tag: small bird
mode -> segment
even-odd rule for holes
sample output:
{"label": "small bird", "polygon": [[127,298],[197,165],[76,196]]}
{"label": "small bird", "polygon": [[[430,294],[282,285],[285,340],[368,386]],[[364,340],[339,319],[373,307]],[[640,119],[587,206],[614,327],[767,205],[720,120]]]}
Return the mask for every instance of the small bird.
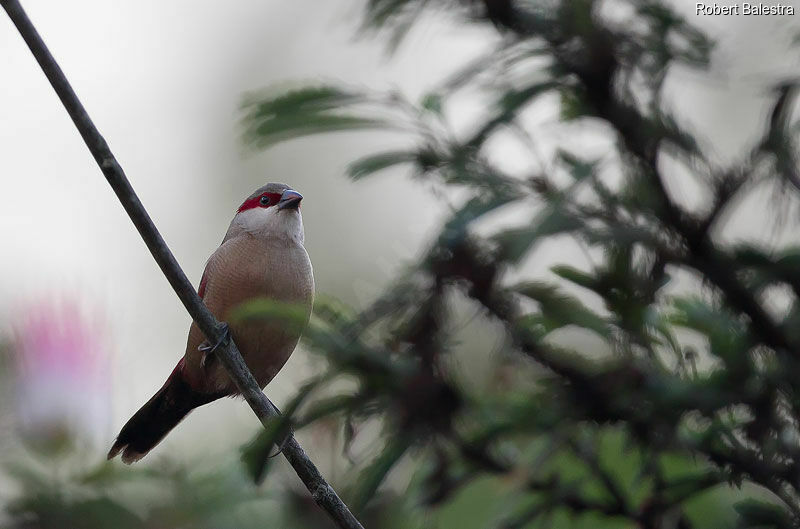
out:
{"label": "small bird", "polygon": [[[305,307],[305,324],[311,315],[314,293],[314,282],[311,262],[304,246],[304,233],[300,208],[303,196],[285,184],[270,183],[255,191],[239,207],[220,246],[208,260],[197,291],[210,311],[221,321],[227,321],[230,311],[242,303],[255,298],[266,298]],[[123,427],[108,454],[108,460],[122,452],[122,462],[129,464],[141,459],[154,447],[193,409],[223,397],[237,395],[237,390],[198,327],[193,322],[189,331],[185,353],[161,388]],[[299,341],[297,329],[288,329],[273,321],[257,320],[230,323],[229,331],[253,375],[263,389],[284,365]]]}

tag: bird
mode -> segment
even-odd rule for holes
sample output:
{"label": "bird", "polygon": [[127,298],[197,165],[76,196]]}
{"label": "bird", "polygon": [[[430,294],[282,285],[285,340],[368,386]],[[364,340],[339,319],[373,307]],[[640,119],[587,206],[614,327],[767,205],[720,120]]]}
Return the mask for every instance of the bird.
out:
{"label": "bird", "polygon": [[[262,389],[269,383],[286,362],[298,343],[302,329],[310,319],[314,296],[314,281],[312,264],[304,245],[304,231],[300,206],[303,196],[285,183],[268,183],[255,191],[242,202],[233,218],[221,244],[208,260],[198,288],[198,293],[209,310],[221,321],[226,321],[236,307],[250,300],[264,297],[304,308],[305,320],[301,326],[289,326],[265,319],[233,320],[225,330],[236,344],[251,372]],[[189,330],[185,352],[163,385],[124,425],[108,453],[109,461],[121,453],[122,462],[129,464],[140,460],[194,409],[223,397],[238,395],[238,391],[219,360],[214,355],[215,345],[209,344],[196,324],[192,323]]]}

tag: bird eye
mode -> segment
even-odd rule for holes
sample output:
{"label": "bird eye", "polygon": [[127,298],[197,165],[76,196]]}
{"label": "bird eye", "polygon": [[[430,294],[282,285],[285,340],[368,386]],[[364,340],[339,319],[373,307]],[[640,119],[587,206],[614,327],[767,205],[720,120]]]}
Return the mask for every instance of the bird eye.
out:
{"label": "bird eye", "polygon": [[260,199],[260,204],[266,206],[270,204],[270,199],[267,195],[263,195]]}

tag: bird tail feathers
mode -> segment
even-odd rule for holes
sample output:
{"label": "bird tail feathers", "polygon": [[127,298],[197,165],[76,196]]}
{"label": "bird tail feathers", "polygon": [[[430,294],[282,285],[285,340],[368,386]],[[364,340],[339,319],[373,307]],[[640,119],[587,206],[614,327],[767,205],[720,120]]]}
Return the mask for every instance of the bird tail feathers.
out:
{"label": "bird tail feathers", "polygon": [[197,407],[217,399],[223,395],[201,393],[193,390],[182,376],[183,360],[182,358],[161,389],[131,417],[123,427],[108,454],[109,460],[122,453],[122,461],[127,464],[138,461],[160,442],[190,411]]}

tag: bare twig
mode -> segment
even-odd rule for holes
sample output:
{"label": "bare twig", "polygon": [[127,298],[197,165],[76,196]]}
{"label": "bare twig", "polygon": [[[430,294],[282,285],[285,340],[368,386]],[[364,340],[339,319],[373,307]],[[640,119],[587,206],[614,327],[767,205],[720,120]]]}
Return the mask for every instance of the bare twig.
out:
{"label": "bare twig", "polygon": [[[0,0],[3,7],[33,54],[67,111],[98,165],[126,211],[167,279],[197,325],[211,343],[218,343],[223,336],[220,324],[202,302],[138,198],[122,169],[35,28],[17,0]],[[322,476],[291,434],[283,447],[282,452],[317,503],[325,510],[339,527],[347,529],[363,529],[362,526]],[[234,383],[264,425],[278,416],[277,410],[262,391],[247,367],[235,343],[231,340],[217,349],[216,354],[221,359]]]}

